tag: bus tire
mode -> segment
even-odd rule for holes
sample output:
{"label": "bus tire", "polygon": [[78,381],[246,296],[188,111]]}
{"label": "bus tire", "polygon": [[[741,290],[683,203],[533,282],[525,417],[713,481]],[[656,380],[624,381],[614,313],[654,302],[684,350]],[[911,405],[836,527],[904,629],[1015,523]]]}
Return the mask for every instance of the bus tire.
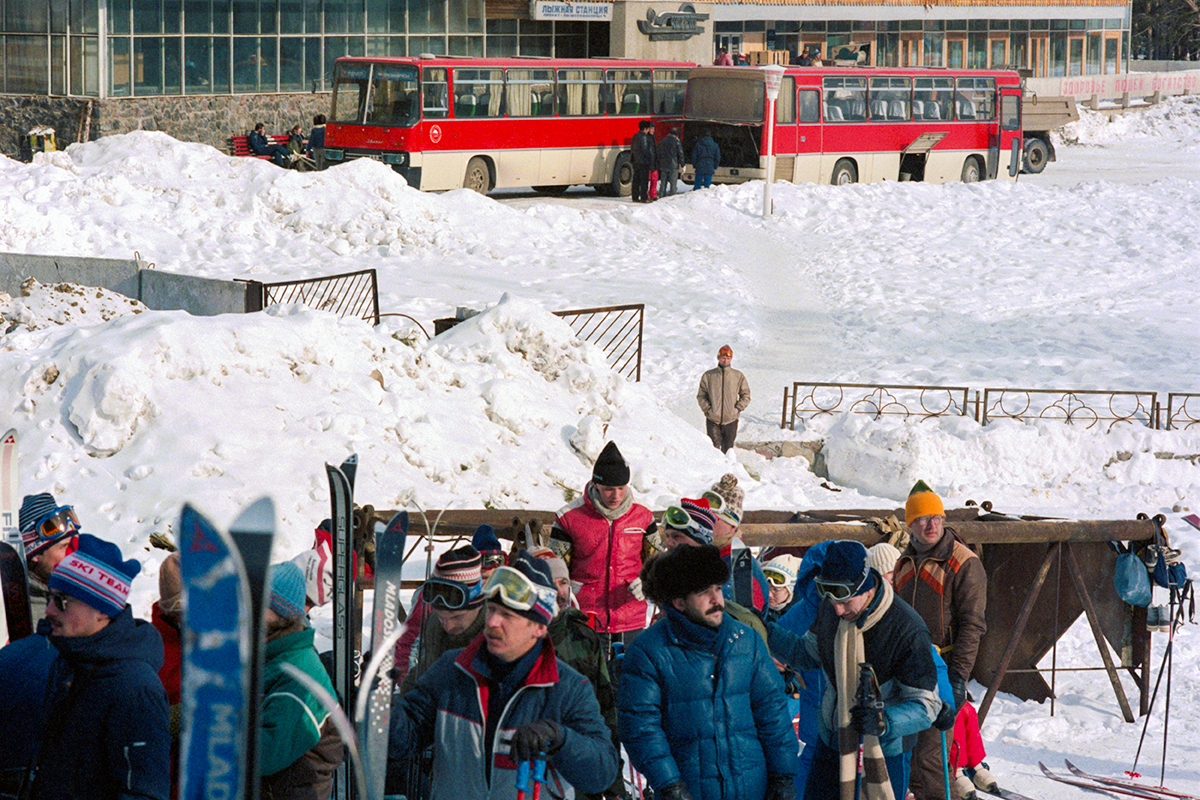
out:
{"label": "bus tire", "polygon": [[841,159],[835,164],[831,178],[832,185],[846,185],[853,184],[858,182],[858,176],[856,167],[853,161],[849,159]]}
{"label": "bus tire", "polygon": [[1048,147],[1042,139],[1034,137],[1028,140],[1025,145],[1024,152],[1024,171],[1029,174],[1039,174],[1044,170],[1049,159],[1049,152]]}
{"label": "bus tire", "polygon": [[630,152],[622,152],[618,156],[614,165],[612,176],[608,184],[603,184],[596,187],[598,193],[610,197],[623,197],[630,196],[632,192],[633,174],[632,160]]}
{"label": "bus tire", "polygon": [[962,169],[961,180],[964,183],[972,183],[981,181],[983,174],[983,167],[980,159],[976,156],[969,156],[965,161]]}
{"label": "bus tire", "polygon": [[560,195],[566,192],[571,187],[568,185],[539,185],[531,187],[538,193],[548,195]]}
{"label": "bus tire", "polygon": [[468,163],[464,177],[463,188],[475,191],[486,196],[492,189],[492,182],[491,173],[487,161],[481,157],[472,157]]}

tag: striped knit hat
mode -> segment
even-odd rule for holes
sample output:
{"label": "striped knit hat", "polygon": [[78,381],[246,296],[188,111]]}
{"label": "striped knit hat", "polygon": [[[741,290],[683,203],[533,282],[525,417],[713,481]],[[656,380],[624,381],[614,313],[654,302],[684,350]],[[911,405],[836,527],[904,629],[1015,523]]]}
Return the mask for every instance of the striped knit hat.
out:
{"label": "striped knit hat", "polygon": [[709,502],[705,499],[692,499],[684,498],[679,502],[682,508],[687,511],[693,522],[699,527],[698,531],[693,529],[685,532],[691,537],[702,544],[713,545],[713,533],[716,517],[710,509]]}
{"label": "striped knit hat", "polygon": [[[533,586],[536,599],[532,608],[525,610],[505,606],[519,615],[539,624],[549,625],[556,615],[557,609],[557,594],[550,565],[544,560],[531,556],[528,551],[520,551],[509,566],[526,577]],[[506,605],[502,594],[493,594],[491,601],[502,605]]]}
{"label": "striped knit hat", "polygon": [[52,494],[47,493],[24,496],[18,519],[26,558],[36,555],[62,539],[75,535],[77,531],[73,529],[68,529],[43,536],[38,526],[60,508]]}
{"label": "striped knit hat", "polygon": [[282,618],[289,620],[305,619],[306,580],[303,571],[294,562],[286,561],[272,566],[271,584],[269,608]]}
{"label": "striped knit hat", "polygon": [[432,577],[443,581],[457,583],[466,587],[469,600],[465,608],[475,608],[482,605],[484,599],[482,593],[481,553],[472,545],[466,545],[444,552],[439,558],[432,571]]}
{"label": "striped knit hat", "polygon": [[77,551],[64,558],[51,574],[48,584],[50,590],[62,592],[85,603],[98,611],[114,618],[125,608],[132,581],[141,572],[141,565],[136,559],[122,560],[120,549],[116,545],[89,534],[79,534]]}

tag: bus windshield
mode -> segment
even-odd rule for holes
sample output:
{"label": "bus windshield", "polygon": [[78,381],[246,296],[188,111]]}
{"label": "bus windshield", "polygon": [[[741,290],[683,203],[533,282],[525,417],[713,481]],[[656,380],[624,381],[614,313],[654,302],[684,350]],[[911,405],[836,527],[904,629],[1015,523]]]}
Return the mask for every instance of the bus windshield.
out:
{"label": "bus windshield", "polygon": [[416,66],[409,65],[369,64],[351,62],[338,62],[334,90],[332,123],[357,124],[396,127],[413,127],[419,120],[420,107]]}
{"label": "bus windshield", "polygon": [[716,76],[692,77],[688,83],[684,119],[717,121],[739,123],[762,124],[765,113],[765,90],[762,81],[734,77]]}

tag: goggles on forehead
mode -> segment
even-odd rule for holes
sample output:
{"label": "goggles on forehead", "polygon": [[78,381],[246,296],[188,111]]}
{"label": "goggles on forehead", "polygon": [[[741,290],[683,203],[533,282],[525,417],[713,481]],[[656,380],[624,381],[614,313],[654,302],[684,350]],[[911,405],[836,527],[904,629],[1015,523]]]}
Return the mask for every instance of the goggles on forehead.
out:
{"label": "goggles on forehead", "polygon": [[36,533],[40,539],[51,539],[78,532],[81,526],[77,516],[72,506],[62,506],[38,522],[35,526]]}
{"label": "goggles on forehead", "polygon": [[719,515],[723,515],[739,523],[741,518],[731,510],[727,505],[723,497],[714,491],[709,490],[703,493],[702,498],[708,501],[710,510],[715,514]]}
{"label": "goggles on forehead", "polygon": [[663,518],[664,524],[668,527],[680,530],[689,531],[699,531],[699,526],[692,518],[686,510],[678,506],[671,506],[666,509]]}
{"label": "goggles on forehead", "polygon": [[440,608],[446,610],[459,610],[466,607],[480,596],[478,583],[469,587],[457,582],[447,581],[436,578],[430,578],[422,586],[421,594],[424,602],[435,608]]}
{"label": "goggles on forehead", "polygon": [[484,596],[490,600],[499,595],[502,604],[517,610],[527,611],[534,608],[541,599],[544,603],[548,598],[556,603],[557,591],[551,588],[538,586],[522,573],[514,568],[500,565],[489,578],[483,590]]}

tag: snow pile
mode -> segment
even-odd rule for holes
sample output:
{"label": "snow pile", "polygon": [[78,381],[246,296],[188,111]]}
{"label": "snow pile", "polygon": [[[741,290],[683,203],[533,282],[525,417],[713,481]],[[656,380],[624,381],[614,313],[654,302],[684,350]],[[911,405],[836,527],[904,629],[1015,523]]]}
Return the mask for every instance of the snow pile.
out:
{"label": "snow pile", "polygon": [[1083,108],[1079,109],[1080,119],[1059,129],[1056,133],[1062,143],[1090,145],[1105,145],[1138,138],[1171,140],[1182,143],[1188,151],[1195,152],[1197,133],[1200,129],[1200,95],[1172,97],[1146,108],[1111,116]]}
{"label": "snow pile", "polygon": [[0,313],[6,333],[20,328],[34,330],[51,325],[63,325],[67,324],[88,325],[122,316],[142,313],[147,308],[138,301],[102,288],[66,283],[44,285],[30,277],[21,286],[22,297],[14,298],[6,293],[0,293]]}

